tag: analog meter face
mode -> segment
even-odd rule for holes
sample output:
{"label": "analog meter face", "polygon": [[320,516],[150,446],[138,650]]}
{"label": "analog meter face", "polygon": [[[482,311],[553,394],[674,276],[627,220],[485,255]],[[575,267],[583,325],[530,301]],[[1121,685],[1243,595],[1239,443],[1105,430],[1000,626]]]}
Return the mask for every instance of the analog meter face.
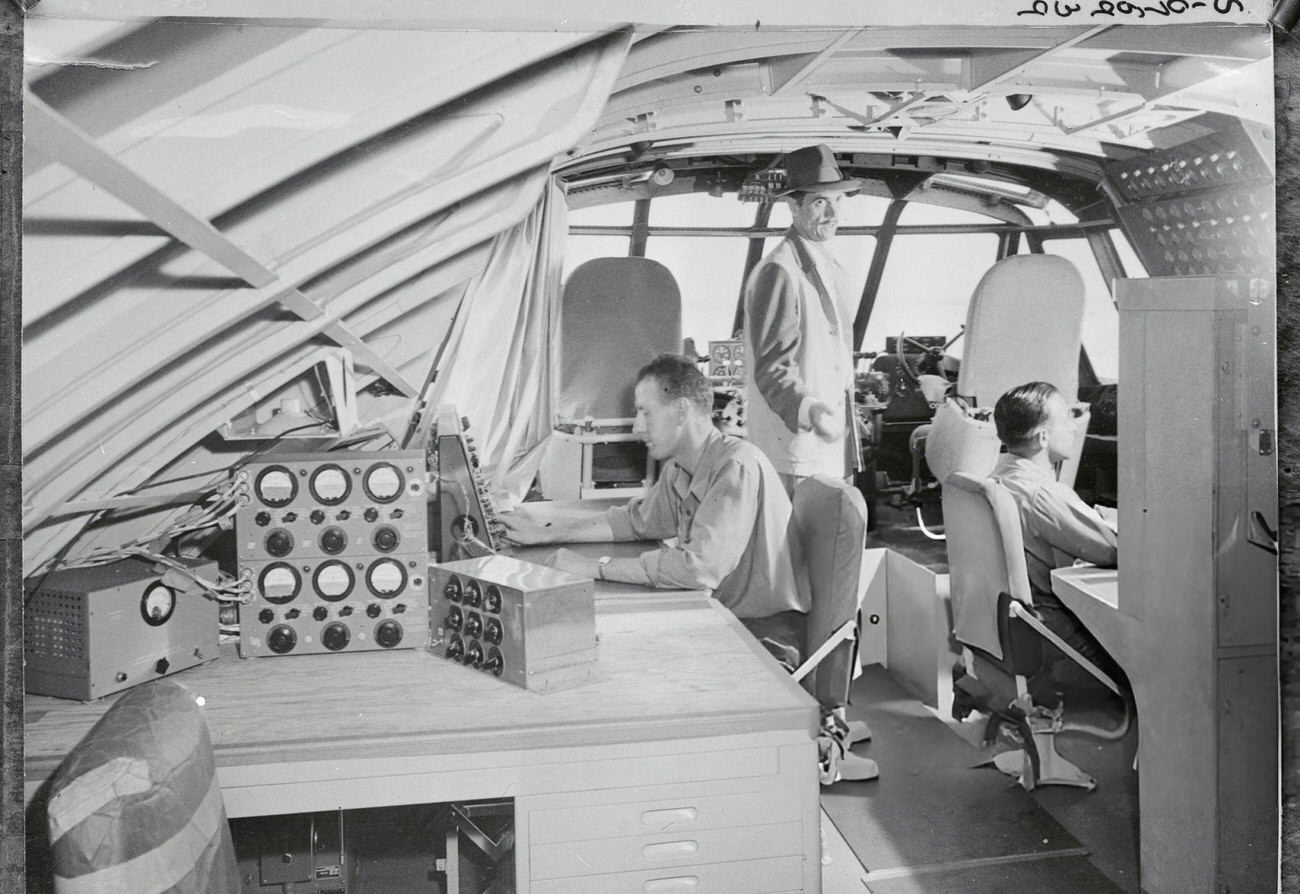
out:
{"label": "analog meter face", "polygon": [[328,505],[336,505],[346,499],[350,491],[351,483],[347,473],[339,466],[331,464],[322,466],[311,476],[310,483],[312,494],[317,500]]}
{"label": "analog meter face", "polygon": [[255,489],[257,497],[265,504],[274,507],[282,507],[292,502],[297,493],[298,485],[291,471],[287,467],[277,465],[265,468],[255,479]]}
{"label": "analog meter face", "polygon": [[259,584],[263,596],[267,601],[278,604],[290,602],[298,595],[301,585],[301,580],[297,571],[291,566],[285,563],[275,563],[268,566],[260,575]]}
{"label": "analog meter face", "polygon": [[149,626],[160,626],[168,621],[176,608],[176,597],[174,591],[169,587],[160,582],[156,581],[146,588],[141,598],[140,610],[143,618]]}
{"label": "analog meter face", "polygon": [[367,493],[374,500],[385,503],[390,502],[401,495],[404,484],[403,474],[393,465],[389,463],[378,463],[369,469],[364,478],[364,486]]}
{"label": "analog meter face", "polygon": [[401,591],[406,583],[406,572],[402,565],[393,559],[380,559],[371,565],[367,574],[367,583],[370,589],[377,597],[390,597]]}
{"label": "analog meter face", "polygon": [[331,601],[335,601],[345,598],[350,592],[354,583],[353,575],[348,566],[338,560],[323,563],[317,570],[314,577],[314,585],[317,592],[322,598]]}

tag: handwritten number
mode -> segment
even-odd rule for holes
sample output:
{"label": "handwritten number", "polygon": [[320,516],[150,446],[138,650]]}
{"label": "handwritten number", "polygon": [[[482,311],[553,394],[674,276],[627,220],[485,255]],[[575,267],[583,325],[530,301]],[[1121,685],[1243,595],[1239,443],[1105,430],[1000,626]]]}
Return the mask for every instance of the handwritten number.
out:
{"label": "handwritten number", "polygon": [[1018,16],[1027,14],[1045,16],[1048,12],[1048,5],[1047,0],[1034,0],[1032,7],[1027,10],[1022,10],[1017,12]]}
{"label": "handwritten number", "polygon": [[1217,12],[1221,14],[1227,14],[1233,11],[1244,12],[1244,7],[1241,0],[1214,0],[1214,7]]}

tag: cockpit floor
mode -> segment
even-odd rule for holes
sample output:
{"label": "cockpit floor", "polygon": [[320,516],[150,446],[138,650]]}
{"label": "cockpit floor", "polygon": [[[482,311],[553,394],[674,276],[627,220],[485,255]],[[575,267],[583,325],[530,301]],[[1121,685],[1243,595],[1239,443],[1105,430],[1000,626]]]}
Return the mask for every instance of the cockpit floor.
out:
{"label": "cockpit floor", "polygon": [[[966,738],[979,739],[983,722],[948,725],[901,689],[882,668],[868,668],[854,686],[850,716],[868,720],[875,739],[854,749],[880,763],[880,779],[864,783],[842,782],[822,789],[822,808],[867,872],[853,889],[888,894],[930,894],[1032,891],[1038,894],[1115,894],[1137,890],[1136,853],[1136,776],[1131,772],[1132,750],[1125,742],[1104,745],[1075,736],[1060,736],[1060,751],[1099,779],[1097,791],[1045,787],[1030,794],[991,766],[977,766],[989,757]],[[843,878],[842,867],[826,866],[826,879]],[[1074,719],[1104,725],[1112,722],[1095,714]]]}

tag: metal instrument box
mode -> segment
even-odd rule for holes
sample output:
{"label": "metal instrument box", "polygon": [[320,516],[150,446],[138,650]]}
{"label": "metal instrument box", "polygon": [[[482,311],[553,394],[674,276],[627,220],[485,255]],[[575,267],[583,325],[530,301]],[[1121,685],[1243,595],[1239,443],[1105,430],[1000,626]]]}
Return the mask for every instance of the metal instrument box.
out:
{"label": "metal instrument box", "polygon": [[498,554],[431,566],[431,627],[430,648],[446,657],[531,690],[550,690],[589,681],[597,658],[593,580]]}
{"label": "metal instrument box", "polygon": [[[58,570],[28,582],[24,629],[25,688],[28,693],[84,700],[92,700],[218,658],[218,603],[194,592],[185,592],[163,580],[165,570],[143,559],[131,558],[111,564]],[[218,570],[215,563],[182,560],[200,577],[215,579]]]}

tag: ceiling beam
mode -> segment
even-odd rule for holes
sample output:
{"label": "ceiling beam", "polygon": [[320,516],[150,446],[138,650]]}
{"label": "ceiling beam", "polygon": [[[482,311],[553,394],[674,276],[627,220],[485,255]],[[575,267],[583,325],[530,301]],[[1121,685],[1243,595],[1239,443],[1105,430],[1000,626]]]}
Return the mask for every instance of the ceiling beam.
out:
{"label": "ceiling beam", "polygon": [[[772,66],[773,76],[772,96],[790,92],[794,88],[806,80],[844,45],[866,28],[857,28],[845,31],[837,36],[821,51],[809,57],[782,58]],[[783,69],[795,68],[787,76]],[[778,76],[782,78],[779,83],[775,82]]]}
{"label": "ceiling beam", "polygon": [[175,239],[219,263],[252,287],[262,288],[276,281],[276,275],[232,242],[209,222],[197,216],[98,146],[92,138],[28,90],[25,96],[26,115],[24,124],[26,139],[39,145],[46,154],[132,207]]}

